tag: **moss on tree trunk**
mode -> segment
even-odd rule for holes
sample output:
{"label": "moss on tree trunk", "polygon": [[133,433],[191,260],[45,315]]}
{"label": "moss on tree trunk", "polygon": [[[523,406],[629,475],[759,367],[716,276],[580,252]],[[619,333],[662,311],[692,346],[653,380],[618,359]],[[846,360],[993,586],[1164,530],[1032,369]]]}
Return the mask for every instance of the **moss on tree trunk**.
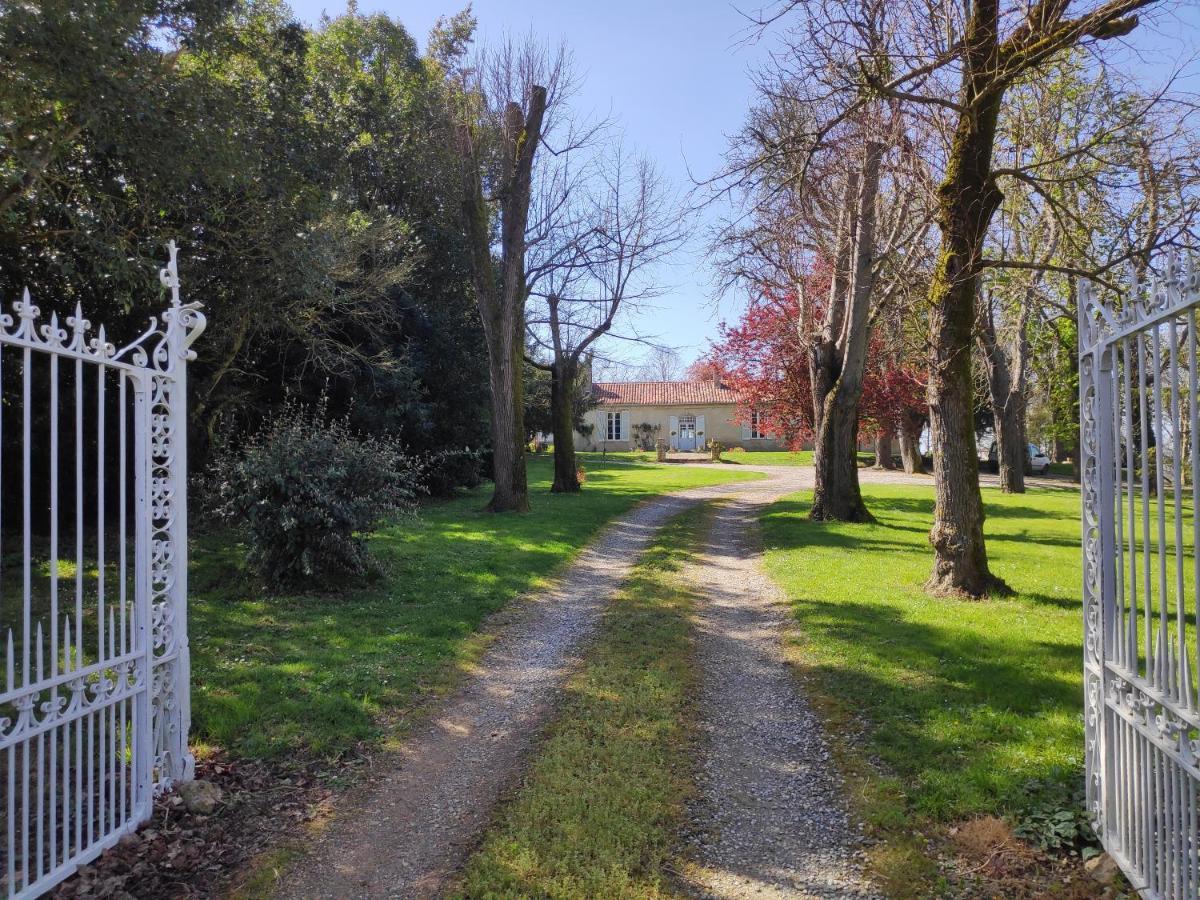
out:
{"label": "moss on tree trunk", "polygon": [[990,219],[1003,198],[991,175],[991,161],[1002,92],[987,82],[994,59],[971,60],[980,85],[968,83],[945,178],[939,188],[938,218],[942,236],[940,252],[929,294],[930,336],[928,393],[935,488],[935,515],[930,537],[936,560],[926,588],[936,594],[978,596],[1008,590],[989,570],[983,529],[984,511],[980,488],[974,424],[974,388],[972,358],[980,258]]}

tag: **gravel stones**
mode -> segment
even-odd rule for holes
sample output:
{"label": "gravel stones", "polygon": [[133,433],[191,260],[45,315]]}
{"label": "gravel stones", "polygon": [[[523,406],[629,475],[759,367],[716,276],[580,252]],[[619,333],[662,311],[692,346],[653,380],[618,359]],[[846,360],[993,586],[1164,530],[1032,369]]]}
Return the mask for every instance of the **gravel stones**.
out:
{"label": "gravel stones", "polygon": [[847,821],[842,784],[835,776],[818,723],[784,663],[780,642],[789,618],[778,594],[760,570],[756,550],[757,516],[766,503],[811,484],[811,470],[801,467],[766,469],[771,479],[699,488],[646,502],[608,526],[549,589],[510,605],[498,637],[454,695],[395,754],[375,760],[372,779],[343,798],[329,826],[314,836],[308,853],[280,878],[276,895],[287,898],[422,898],[442,895],[490,822],[494,805],[517,781],[572,669],[603,611],[661,525],[672,516],[704,500],[726,498],[704,556],[692,573],[708,597],[698,617],[699,657],[703,682],[702,795],[693,808],[696,857],[702,876],[694,889],[708,896],[874,897],[861,872],[857,834]]}
{"label": "gravel stones", "polygon": [[376,761],[374,779],[347,795],[330,825],[315,838],[309,853],[282,877],[277,896],[308,900],[337,897],[430,897],[440,895],[488,825],[492,809],[504,790],[514,783],[569,674],[578,662],[578,651],[643,550],[666,519],[704,499],[726,495],[754,482],[694,489],[645,502],[607,527],[551,588],[509,606],[509,621],[459,690],[448,699],[431,721],[413,734],[393,757]]}
{"label": "gravel stones", "polygon": [[703,897],[878,897],[862,872],[862,836],[849,820],[843,783],[836,772],[820,724],[785,661],[781,640],[792,625],[782,594],[761,570],[757,520],[763,506],[783,492],[777,481],[758,490],[747,491],[718,509],[706,548],[688,571],[702,598],[697,610],[698,663],[701,674],[699,792],[691,806],[692,886]]}

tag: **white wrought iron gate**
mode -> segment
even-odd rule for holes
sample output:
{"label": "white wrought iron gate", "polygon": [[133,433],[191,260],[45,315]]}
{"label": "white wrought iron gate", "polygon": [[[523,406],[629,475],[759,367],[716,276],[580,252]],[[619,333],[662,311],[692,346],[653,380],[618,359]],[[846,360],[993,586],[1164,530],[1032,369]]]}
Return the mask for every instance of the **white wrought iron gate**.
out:
{"label": "white wrought iron gate", "polygon": [[1079,314],[1083,552],[1084,652],[1087,803],[1098,835],[1139,892],[1147,898],[1200,898],[1200,767],[1200,701],[1197,696],[1197,604],[1200,581],[1200,496],[1195,475],[1200,474],[1200,433],[1198,411],[1200,273],[1192,266],[1184,273],[1172,258],[1164,275],[1141,285],[1134,279],[1116,307],[1104,304],[1091,283],[1079,284]]}
{"label": "white wrought iron gate", "polygon": [[27,293],[0,321],[0,629],[5,667],[0,685],[0,793],[4,827],[0,835],[0,895],[32,898],[53,886],[149,817],[155,791],[191,777],[193,762],[187,750],[190,702],[186,606],[186,362],[205,323],[198,304],[181,304],[174,243],[160,278],[172,296],[170,307],[136,340],[118,349],[76,309],[61,323],[55,314],[44,318]]}

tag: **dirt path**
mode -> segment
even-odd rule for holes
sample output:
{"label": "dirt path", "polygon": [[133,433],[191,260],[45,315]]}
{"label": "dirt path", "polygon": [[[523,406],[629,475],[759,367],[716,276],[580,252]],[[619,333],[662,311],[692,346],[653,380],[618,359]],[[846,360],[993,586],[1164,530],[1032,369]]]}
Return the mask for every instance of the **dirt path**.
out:
{"label": "dirt path", "polygon": [[283,875],[276,896],[290,898],[371,897],[436,897],[476,843],[500,794],[517,776],[573,665],[584,638],[593,630],[608,598],[616,591],[660,525],[676,513],[702,500],[751,492],[756,496],[792,491],[800,488],[799,470],[772,472],[770,481],[747,482],[696,489],[648,502],[613,523],[568,569],[554,587],[514,607],[514,619],[480,661],[467,683],[444,704],[439,714],[407,741],[403,750],[377,764],[375,777],[343,800],[333,821],[314,841],[305,857]]}
{"label": "dirt path", "polygon": [[834,771],[821,727],[785,662],[781,641],[791,621],[782,595],[761,569],[758,520],[763,504],[775,498],[767,491],[748,492],[719,507],[706,548],[689,572],[704,599],[697,612],[701,723],[700,794],[692,806],[694,885],[700,894],[725,898],[756,897],[876,897],[862,873],[861,836],[848,820],[843,784]]}

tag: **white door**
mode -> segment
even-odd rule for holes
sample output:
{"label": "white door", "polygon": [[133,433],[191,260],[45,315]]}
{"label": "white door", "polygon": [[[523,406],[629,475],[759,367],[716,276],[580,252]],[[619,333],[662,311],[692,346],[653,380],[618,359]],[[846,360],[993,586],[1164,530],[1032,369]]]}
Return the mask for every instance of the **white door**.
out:
{"label": "white door", "polygon": [[679,431],[678,446],[681,451],[686,451],[695,450],[697,445],[696,440],[696,417],[692,415],[679,416]]}

